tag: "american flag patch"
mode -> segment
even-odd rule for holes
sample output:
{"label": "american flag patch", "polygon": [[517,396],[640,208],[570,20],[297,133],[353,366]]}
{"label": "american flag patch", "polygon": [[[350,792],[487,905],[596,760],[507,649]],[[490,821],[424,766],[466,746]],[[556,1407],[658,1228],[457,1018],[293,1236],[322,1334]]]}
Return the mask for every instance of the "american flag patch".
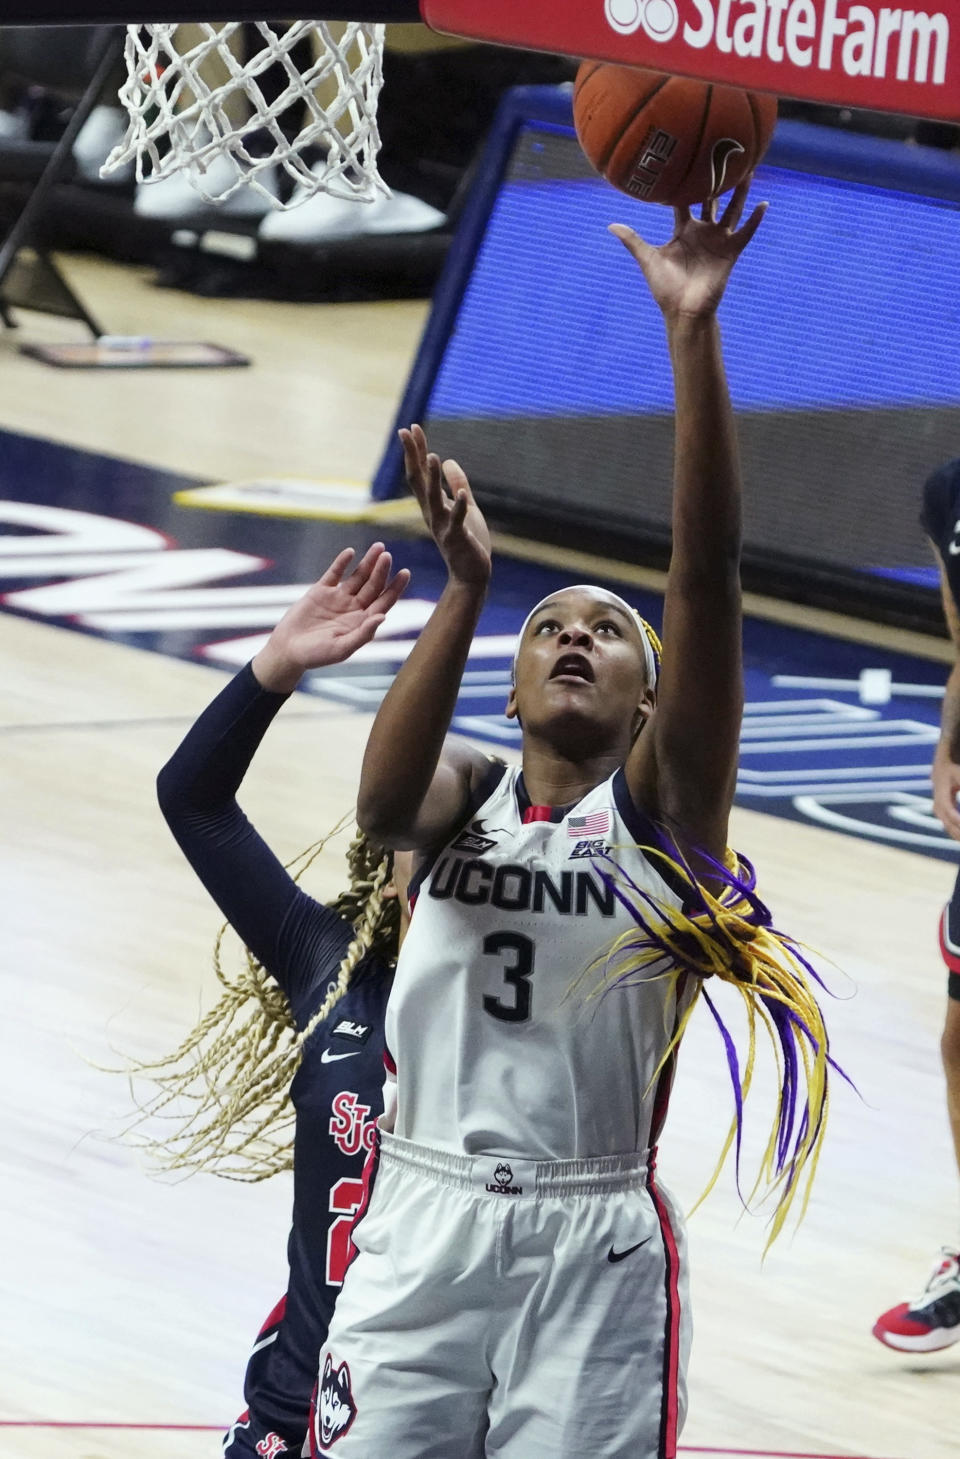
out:
{"label": "american flag patch", "polygon": [[610,828],[611,820],[611,813],[609,809],[605,809],[581,815],[569,817],[567,821],[567,830],[570,837],[581,838],[588,836],[597,836],[607,834]]}

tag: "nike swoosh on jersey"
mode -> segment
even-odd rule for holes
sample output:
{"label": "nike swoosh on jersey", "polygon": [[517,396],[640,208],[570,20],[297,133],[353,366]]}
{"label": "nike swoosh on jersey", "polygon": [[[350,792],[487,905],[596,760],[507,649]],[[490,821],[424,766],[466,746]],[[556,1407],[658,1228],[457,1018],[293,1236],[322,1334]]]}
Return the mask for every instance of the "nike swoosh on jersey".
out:
{"label": "nike swoosh on jersey", "polygon": [[652,1237],[647,1237],[642,1241],[617,1253],[611,1245],[607,1258],[608,1262],[613,1263],[621,1261],[647,1243]]}
{"label": "nike swoosh on jersey", "polygon": [[357,1050],[341,1053],[332,1053],[329,1048],[326,1048],[321,1055],[321,1062],[326,1063],[357,1056],[361,1050]]}

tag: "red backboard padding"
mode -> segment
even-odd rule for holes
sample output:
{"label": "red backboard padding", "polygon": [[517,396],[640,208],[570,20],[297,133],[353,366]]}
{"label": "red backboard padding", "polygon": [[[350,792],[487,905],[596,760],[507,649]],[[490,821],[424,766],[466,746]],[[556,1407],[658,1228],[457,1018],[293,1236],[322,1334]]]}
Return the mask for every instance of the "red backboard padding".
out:
{"label": "red backboard padding", "polygon": [[[960,0],[794,0],[419,0],[324,0],[321,18],[394,21],[423,19],[433,30],[523,48],[638,65],[804,100],[960,122]],[[193,19],[285,19],[303,12],[284,0],[139,0],[0,0],[0,25],[107,23]]]}
{"label": "red backboard padding", "polygon": [[785,0],[420,0],[424,21],[438,31],[515,46],[638,65],[803,100],[960,122],[960,0]]}

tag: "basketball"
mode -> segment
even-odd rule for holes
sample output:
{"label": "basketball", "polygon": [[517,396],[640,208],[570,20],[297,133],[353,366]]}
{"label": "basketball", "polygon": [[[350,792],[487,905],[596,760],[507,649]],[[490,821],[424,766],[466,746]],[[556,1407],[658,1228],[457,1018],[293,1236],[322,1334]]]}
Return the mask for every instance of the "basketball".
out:
{"label": "basketball", "polygon": [[580,146],[595,169],[619,190],[639,199],[673,206],[700,203],[736,186],[761,160],[771,141],[777,114],[777,102],[773,96],[652,71],[591,60],[581,64],[575,83],[573,103],[575,125]]}

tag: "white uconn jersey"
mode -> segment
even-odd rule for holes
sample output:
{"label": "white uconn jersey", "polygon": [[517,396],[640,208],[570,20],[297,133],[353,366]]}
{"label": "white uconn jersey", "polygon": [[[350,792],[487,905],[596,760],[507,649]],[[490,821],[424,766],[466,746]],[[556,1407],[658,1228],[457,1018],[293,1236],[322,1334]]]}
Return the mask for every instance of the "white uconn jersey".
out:
{"label": "white uconn jersey", "polygon": [[464,1154],[490,1153],[539,1160],[583,1159],[645,1150],[657,1136],[672,1070],[653,1080],[678,1018],[676,979],[647,974],[642,986],[618,987],[592,998],[602,972],[591,964],[636,923],[602,873],[613,870],[605,853],[646,892],[677,908],[682,902],[637,843],[656,844],[654,828],[635,810],[621,770],[563,813],[528,805],[519,769],[503,769],[494,791],[472,812],[468,823],[414,880],[415,908],[401,954],[386,1016],[386,1044],[397,1070],[396,1106],[384,1126],[405,1140]]}

